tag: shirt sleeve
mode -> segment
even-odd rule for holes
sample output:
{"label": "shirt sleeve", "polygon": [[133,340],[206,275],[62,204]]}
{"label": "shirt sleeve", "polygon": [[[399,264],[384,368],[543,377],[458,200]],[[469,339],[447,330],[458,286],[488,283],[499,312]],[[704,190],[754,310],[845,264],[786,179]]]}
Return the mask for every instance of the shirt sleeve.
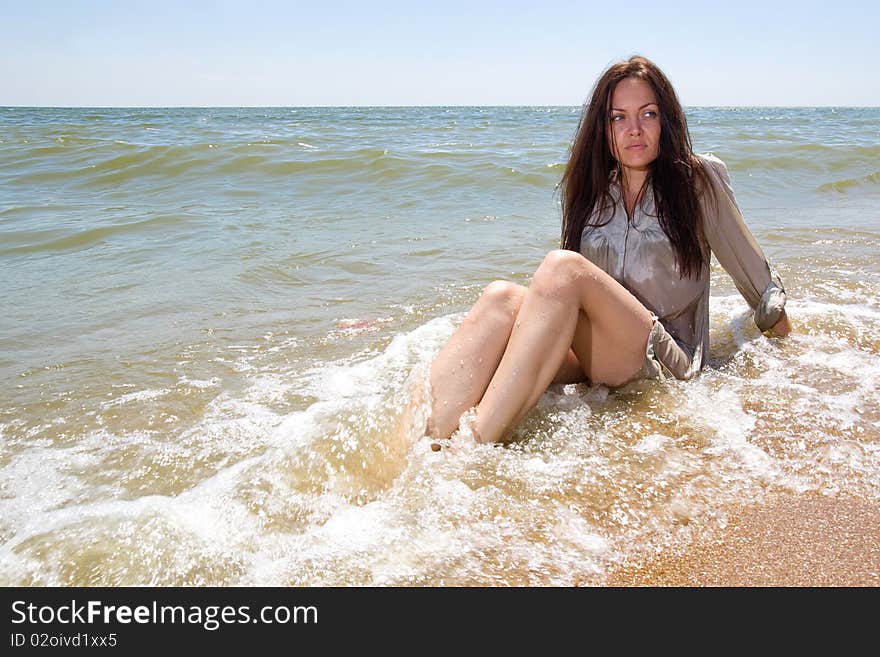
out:
{"label": "shirt sleeve", "polygon": [[745,223],[736,201],[726,164],[715,156],[701,156],[714,191],[714,200],[711,194],[704,195],[704,232],[709,246],[723,268],[731,275],[737,288],[754,312],[755,323],[762,332],[774,326],[781,316],[786,302],[785,290],[781,280],[772,268]]}

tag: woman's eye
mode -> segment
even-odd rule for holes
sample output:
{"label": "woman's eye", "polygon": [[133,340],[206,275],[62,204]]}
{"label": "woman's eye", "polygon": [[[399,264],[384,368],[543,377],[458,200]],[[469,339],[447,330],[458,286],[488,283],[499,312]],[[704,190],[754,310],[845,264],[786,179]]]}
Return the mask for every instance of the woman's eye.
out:
{"label": "woman's eye", "polygon": [[614,115],[611,117],[611,121],[614,122],[621,120],[625,118],[623,115]]}
{"label": "woman's eye", "polygon": [[657,112],[652,110],[649,110],[644,113],[645,118],[656,118],[657,116]]}

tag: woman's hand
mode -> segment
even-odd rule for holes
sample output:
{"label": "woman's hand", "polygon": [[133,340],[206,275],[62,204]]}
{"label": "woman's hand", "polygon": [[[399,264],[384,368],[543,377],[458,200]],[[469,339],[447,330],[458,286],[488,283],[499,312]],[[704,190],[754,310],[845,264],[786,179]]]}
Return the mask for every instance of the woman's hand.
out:
{"label": "woman's hand", "polygon": [[783,337],[789,334],[791,330],[791,326],[784,308],[779,319],[774,326],[769,329],[771,334],[779,337]]}

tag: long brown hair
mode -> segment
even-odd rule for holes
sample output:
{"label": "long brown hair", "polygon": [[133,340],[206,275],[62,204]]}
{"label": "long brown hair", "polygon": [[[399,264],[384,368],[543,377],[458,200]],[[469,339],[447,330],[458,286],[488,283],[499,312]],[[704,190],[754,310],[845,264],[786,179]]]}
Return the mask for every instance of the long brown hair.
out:
{"label": "long brown hair", "polygon": [[586,226],[597,227],[608,223],[614,201],[609,190],[612,175],[618,165],[609,146],[610,134],[611,99],[617,84],[626,78],[637,78],[651,85],[660,106],[661,132],[657,159],[652,163],[647,184],[652,185],[659,224],[672,244],[681,277],[699,275],[707,254],[704,244],[698,189],[711,189],[706,172],[694,153],[683,109],[668,79],[652,61],[640,56],[633,56],[629,60],[612,65],[600,77],[583,109],[567,166],[561,181],[563,217],[562,224],[562,248],[576,251],[580,250],[582,232]]}

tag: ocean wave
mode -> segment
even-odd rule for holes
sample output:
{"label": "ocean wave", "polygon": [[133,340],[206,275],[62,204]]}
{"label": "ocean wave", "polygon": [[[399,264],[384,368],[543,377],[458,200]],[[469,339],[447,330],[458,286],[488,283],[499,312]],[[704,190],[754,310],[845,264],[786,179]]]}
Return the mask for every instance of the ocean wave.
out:
{"label": "ocean wave", "polygon": [[[394,152],[380,148],[365,148],[352,150],[306,149],[297,144],[276,148],[279,143],[211,144],[140,146],[115,142],[71,153],[64,147],[41,148],[6,168],[10,182],[20,186],[73,182],[88,188],[104,188],[144,179],[177,179],[183,176],[208,178],[217,175],[272,179],[295,177],[326,177],[330,180],[352,180],[360,183],[409,181],[412,185],[441,183],[456,184],[486,184],[495,181],[512,181],[528,185],[553,186],[559,174],[556,166],[540,167],[524,171],[519,159],[507,158],[497,153],[445,153],[410,151]],[[272,151],[263,150],[266,145],[274,146]]]}
{"label": "ocean wave", "polygon": [[866,167],[874,167],[880,156],[880,146],[861,146],[845,145],[833,146],[821,144],[787,144],[783,145],[762,143],[729,150],[723,158],[731,171],[774,170],[796,172],[813,175],[817,172],[838,171],[846,171]]}
{"label": "ocean wave", "polygon": [[857,189],[876,189],[880,184],[880,172],[876,172],[866,176],[857,178],[853,178],[831,182],[820,185],[817,189],[820,192],[834,192],[844,194]]}
{"label": "ocean wave", "polygon": [[54,252],[79,251],[96,245],[111,237],[122,235],[138,235],[148,231],[167,232],[170,228],[182,225],[188,220],[184,215],[160,215],[111,225],[93,227],[83,230],[68,228],[7,232],[3,233],[4,243],[0,250],[0,255],[13,254],[34,254]]}
{"label": "ocean wave", "polygon": [[[557,183],[573,131],[571,108],[559,108],[551,119],[535,124],[533,115],[541,108],[460,108],[461,120],[451,123],[443,108],[391,109],[372,110],[338,108],[334,110],[297,110],[304,120],[290,124],[290,110],[219,110],[109,111],[94,115],[75,111],[48,110],[35,118],[23,110],[3,117],[7,128],[0,149],[0,175],[15,186],[76,183],[87,189],[102,189],[139,180],[210,179],[222,176],[246,176],[257,180],[284,177],[311,177],[348,178],[359,183],[465,184],[490,185],[495,181],[545,186]],[[880,157],[880,144],[865,142],[864,129],[851,133],[852,126],[823,111],[785,110],[781,115],[823,122],[821,129],[804,123],[797,130],[781,131],[766,121],[766,110],[740,108],[735,111],[697,110],[707,122],[695,124],[695,143],[708,137],[710,145],[735,173],[786,172],[790,175],[785,187],[795,184],[813,190],[823,185],[845,187],[875,170],[874,164]],[[362,118],[356,131],[348,123]],[[21,124],[11,117],[21,113]],[[829,172],[836,182],[827,182]]]}

